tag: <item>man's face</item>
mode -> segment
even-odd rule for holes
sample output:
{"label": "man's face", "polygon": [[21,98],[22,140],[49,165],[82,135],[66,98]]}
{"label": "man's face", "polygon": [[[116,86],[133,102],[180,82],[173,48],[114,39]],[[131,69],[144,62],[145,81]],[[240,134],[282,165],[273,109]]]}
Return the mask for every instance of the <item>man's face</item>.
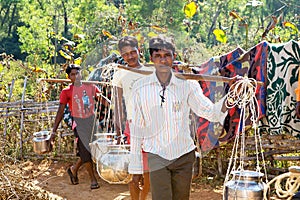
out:
{"label": "man's face", "polygon": [[152,53],[151,60],[154,64],[157,72],[163,72],[170,71],[170,68],[171,70],[173,63],[174,58],[175,60],[175,56],[171,50],[158,50],[160,51],[155,51]]}
{"label": "man's face", "polygon": [[74,69],[72,69],[69,75],[68,76],[68,77],[71,81],[73,83],[77,81],[80,81],[81,79],[81,75],[80,70]]}
{"label": "man's face", "polygon": [[123,47],[120,51],[121,55],[126,63],[128,63],[128,66],[131,67],[138,67],[139,65],[139,53],[137,48],[129,46],[127,46]]}

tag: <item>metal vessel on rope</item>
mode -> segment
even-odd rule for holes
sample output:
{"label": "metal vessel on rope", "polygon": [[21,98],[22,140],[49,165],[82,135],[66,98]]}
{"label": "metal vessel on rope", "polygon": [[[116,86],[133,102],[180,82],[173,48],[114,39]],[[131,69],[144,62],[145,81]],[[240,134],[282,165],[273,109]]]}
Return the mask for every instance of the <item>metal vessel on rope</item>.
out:
{"label": "metal vessel on rope", "polygon": [[129,145],[126,145],[122,144],[120,145],[108,145],[108,152],[107,152],[101,156],[101,157],[97,162],[97,171],[100,177],[107,182],[111,184],[127,184],[131,181],[132,175],[128,173],[129,157],[130,156]]}
{"label": "metal vessel on rope", "polygon": [[263,199],[263,195],[265,184],[262,180],[263,175],[265,174],[255,171],[249,170],[245,170],[243,171],[237,171],[231,172],[234,178],[226,183],[225,186],[225,200],[250,200],[248,199],[255,200],[261,200]]}
{"label": "metal vessel on rope", "polygon": [[[263,200],[267,189],[266,185],[263,181],[263,177],[265,177],[267,183],[267,175],[263,152],[261,139],[257,123],[258,120],[259,108],[255,94],[257,86],[257,82],[253,79],[245,77],[243,79],[236,82],[230,87],[226,102],[226,106],[229,108],[238,107],[240,110],[240,118],[238,126],[240,131],[236,135],[233,145],[232,151],[224,183],[223,194],[223,200]],[[246,138],[245,133],[245,122],[249,115],[252,124],[255,143],[256,162],[256,166],[254,170],[244,169],[246,153],[245,148],[246,143],[245,142]],[[262,168],[265,173],[260,173]]]}

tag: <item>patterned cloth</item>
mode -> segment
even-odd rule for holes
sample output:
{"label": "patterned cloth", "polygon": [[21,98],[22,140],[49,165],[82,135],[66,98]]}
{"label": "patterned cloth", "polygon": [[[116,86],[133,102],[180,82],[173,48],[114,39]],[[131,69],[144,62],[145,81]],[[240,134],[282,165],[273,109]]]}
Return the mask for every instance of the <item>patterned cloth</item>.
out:
{"label": "patterned cloth", "polygon": [[[228,77],[232,77],[238,74],[243,76],[246,75],[250,78],[263,82],[263,85],[258,85],[256,92],[256,97],[258,101],[259,109],[260,129],[271,135],[278,134],[290,134],[294,136],[300,137],[300,123],[295,114],[296,98],[294,90],[296,90],[299,71],[300,59],[300,51],[299,42],[292,41],[282,44],[271,44],[265,41],[258,44],[245,53],[238,59],[220,65],[220,75]],[[205,129],[212,124],[207,122],[199,125],[197,132],[203,151],[217,146],[234,138],[237,133],[241,131],[241,127],[238,127],[240,115],[237,108],[229,109],[229,113],[225,120],[224,127],[225,131],[219,137],[217,142],[213,136],[218,136],[219,129],[215,127],[210,132]],[[212,58],[205,66],[213,65],[214,60]],[[251,126],[249,118],[245,122],[245,126]],[[211,99],[215,98],[210,96]],[[204,86],[204,91],[206,91]]]}
{"label": "patterned cloth", "polygon": [[[268,43],[264,41],[253,47],[239,58],[230,63],[221,69],[222,76],[233,77],[237,75],[246,76],[250,78],[254,78],[255,80],[265,82],[266,70],[266,64],[268,52]],[[240,132],[242,127],[238,127],[240,123],[240,110],[237,108],[233,108],[229,110],[229,113],[226,119],[224,124],[225,134],[218,140],[221,142],[226,142],[234,138],[237,133]],[[259,119],[265,115],[265,109],[266,101],[265,97],[266,95],[265,86],[258,86],[256,93],[256,97],[258,101],[260,108]],[[245,127],[246,126],[252,125],[249,119],[250,115],[245,123]]]}
{"label": "patterned cloth", "polygon": [[296,107],[296,96],[295,92],[294,92],[298,85],[298,77],[300,62],[300,46],[299,42],[292,40],[288,42],[283,44],[270,44],[268,57],[267,64],[267,95],[266,100],[267,104],[266,117],[266,122],[262,121],[262,126],[270,135],[285,134],[287,133],[299,137],[300,135],[300,120],[296,116],[295,105]]}
{"label": "patterned cloth", "polygon": [[[218,57],[214,57],[199,66],[192,69],[195,74],[216,75],[220,76],[221,74],[228,77],[235,75],[231,73],[226,74],[227,70],[228,72],[233,71],[229,68],[224,70],[225,66],[238,58],[244,53],[244,49],[238,48],[225,55]],[[207,151],[219,145],[219,139],[227,136],[226,132],[224,135],[222,125],[218,123],[211,122],[203,118],[199,118],[197,128],[197,137],[199,141],[200,145],[202,151]],[[212,82],[198,81],[202,89],[205,96],[209,97],[212,102],[215,102],[221,99],[226,93],[224,89],[224,83],[216,82]],[[243,71],[238,74],[243,72]]]}

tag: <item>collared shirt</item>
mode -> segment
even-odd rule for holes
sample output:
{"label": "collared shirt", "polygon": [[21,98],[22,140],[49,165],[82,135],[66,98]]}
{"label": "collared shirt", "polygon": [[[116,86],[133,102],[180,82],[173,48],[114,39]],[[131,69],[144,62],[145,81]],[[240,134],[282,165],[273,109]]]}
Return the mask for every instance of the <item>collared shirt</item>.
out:
{"label": "collared shirt", "polygon": [[136,174],[143,174],[141,149],[147,152],[159,155],[161,157],[168,160],[173,160],[195,149],[194,141],[191,136],[189,115],[191,110],[199,116],[214,122],[223,122],[227,112],[222,114],[221,109],[223,102],[213,104],[208,98],[204,96],[199,84],[197,81],[185,80],[180,79],[172,75],[169,85],[166,88],[164,94],[165,101],[163,103],[160,95],[163,95],[162,86],[154,73],[137,81],[134,85],[133,90],[134,106],[132,123],[130,124],[131,134],[131,161],[129,165],[129,173]]}

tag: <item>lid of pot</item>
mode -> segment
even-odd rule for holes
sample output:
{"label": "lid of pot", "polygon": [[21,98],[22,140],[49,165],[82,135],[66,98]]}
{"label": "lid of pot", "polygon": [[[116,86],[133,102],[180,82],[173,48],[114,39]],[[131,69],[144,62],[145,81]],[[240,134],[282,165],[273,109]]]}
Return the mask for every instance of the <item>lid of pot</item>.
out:
{"label": "lid of pot", "polygon": [[33,133],[33,136],[39,138],[43,138],[48,136],[52,134],[49,134],[52,132],[49,131],[41,131]]}
{"label": "lid of pot", "polygon": [[108,144],[108,146],[107,144],[108,148],[113,149],[124,149],[129,150],[130,148],[130,144]]}
{"label": "lid of pot", "polygon": [[45,136],[47,137],[35,137],[31,140],[34,142],[42,142],[49,141],[50,140],[50,136]]}
{"label": "lid of pot", "polygon": [[240,171],[232,171],[231,174],[237,176],[249,178],[259,178],[264,176],[264,174],[260,172],[248,170],[244,170]]}
{"label": "lid of pot", "polygon": [[117,134],[115,133],[96,133],[93,135],[98,136],[114,136]]}

